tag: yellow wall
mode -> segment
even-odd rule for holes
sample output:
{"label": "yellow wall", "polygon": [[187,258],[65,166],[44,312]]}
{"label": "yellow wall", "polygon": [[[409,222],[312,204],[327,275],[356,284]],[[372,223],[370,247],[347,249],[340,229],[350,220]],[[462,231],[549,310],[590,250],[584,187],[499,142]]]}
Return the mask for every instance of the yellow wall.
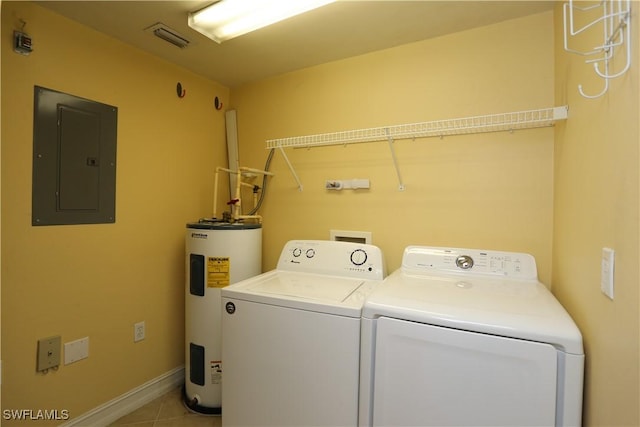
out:
{"label": "yellow wall", "polygon": [[[290,149],[286,151],[303,184],[300,192],[280,153],[276,153],[272,164],[273,178],[263,207],[265,240],[263,268],[273,268],[285,240],[299,238],[327,239],[330,229],[372,231],[374,243],[383,249],[390,272],[398,268],[404,247],[411,244],[457,246],[531,252],[537,259],[541,278],[548,284],[551,273],[553,149],[553,130],[548,128],[522,131],[398,141],[394,143],[405,190],[400,191],[387,142],[307,149]],[[550,12],[318,66],[247,85],[232,92],[231,105],[238,113],[241,163],[261,168],[267,155],[264,142],[268,139],[549,107],[553,106],[553,20]],[[370,178],[371,190],[333,192],[323,189],[326,179]]]}
{"label": "yellow wall", "polygon": [[[373,231],[373,241],[385,251],[389,272],[398,268],[403,248],[410,244],[443,245],[525,251],[537,257],[540,278],[552,288],[583,330],[587,355],[585,425],[638,425],[638,317],[638,120],[638,46],[634,46],[634,65],[629,75],[613,82],[609,96],[591,102],[577,96],[576,84],[592,81],[581,59],[562,52],[560,10],[489,26],[290,73],[235,89],[230,100],[227,89],[28,3],[2,1],[2,372],[3,408],[68,408],[75,417],[183,363],[183,223],[209,213],[212,199],[211,168],[225,163],[223,115],[211,108],[214,95],[238,111],[241,164],[261,168],[266,160],[265,139],[546,107],[570,104],[570,119],[551,129],[398,141],[394,144],[406,189],[398,192],[398,182],[386,142],[287,151],[305,188],[299,192],[280,153],[276,153],[264,207],[264,270],[274,267],[284,241],[294,238],[327,238],[330,229]],[[30,227],[33,90],[35,84],[118,106],[117,224],[72,226]],[[56,334],[67,341],[90,336],[90,358],[44,375],[35,373],[36,339]],[[616,300],[611,302],[601,295],[598,287],[600,250],[604,245],[616,249]],[[34,39],[35,52],[26,58],[9,50],[11,34],[21,18]],[[326,179],[370,178],[371,190],[330,192],[323,189]],[[133,322],[146,320],[147,340],[133,344]],[[174,92],[178,80],[188,89],[187,97],[179,101]]]}
{"label": "yellow wall", "polygon": [[[603,86],[602,80],[595,77],[592,65],[583,63],[585,58],[567,53],[562,48],[562,12],[559,5],[556,9],[556,101],[570,104],[570,119],[557,128],[555,147],[554,192],[553,290],[572,315],[583,333],[586,353],[585,425],[602,426],[631,426],[640,424],[639,359],[640,312],[639,307],[639,177],[640,111],[639,107],[640,93],[638,68],[640,52],[636,41],[640,40],[638,31],[640,3],[634,0],[632,28],[633,66],[623,77],[612,80],[609,92],[601,98],[590,100],[579,96],[578,85],[582,83],[587,94],[597,94]],[[600,292],[600,259],[603,246],[616,250],[615,271],[615,297],[612,302]],[[575,48],[588,49],[603,42],[579,38],[571,45]],[[618,55],[611,70],[618,69],[622,62]],[[598,28],[594,36],[602,36]]]}
{"label": "yellow wall", "polygon": [[[73,418],[177,367],[184,363],[184,232],[186,222],[211,214],[214,165],[226,164],[226,146],[224,142],[224,114],[213,109],[213,98],[218,95],[227,105],[228,89],[27,2],[2,2],[2,10],[2,340],[2,407],[14,409],[68,409]],[[118,107],[116,224],[31,227],[32,125],[34,84]],[[35,372],[37,339],[60,334],[64,342],[90,337],[89,358],[44,375]],[[27,23],[25,30],[33,37],[34,51],[29,57],[16,54],[11,50],[13,29],[20,28],[20,18]],[[133,323],[146,321],[146,340],[133,343]],[[179,99],[175,93],[178,81],[188,90],[185,98]]]}

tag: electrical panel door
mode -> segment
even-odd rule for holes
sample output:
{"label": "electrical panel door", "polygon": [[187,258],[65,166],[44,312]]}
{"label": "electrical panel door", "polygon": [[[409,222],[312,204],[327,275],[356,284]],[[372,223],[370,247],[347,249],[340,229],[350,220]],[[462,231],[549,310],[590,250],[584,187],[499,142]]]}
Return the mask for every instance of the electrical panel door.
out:
{"label": "electrical panel door", "polygon": [[34,115],[32,221],[33,225],[85,224],[95,223],[115,223],[115,186],[117,122],[117,108],[104,104],[36,86],[34,90]]}

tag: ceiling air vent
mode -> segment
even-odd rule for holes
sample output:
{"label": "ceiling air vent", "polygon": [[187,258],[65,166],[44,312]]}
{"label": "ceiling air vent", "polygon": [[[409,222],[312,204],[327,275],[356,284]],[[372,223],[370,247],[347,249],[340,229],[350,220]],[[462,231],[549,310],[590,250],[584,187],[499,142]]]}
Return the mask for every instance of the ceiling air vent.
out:
{"label": "ceiling air vent", "polygon": [[145,30],[154,34],[155,36],[180,48],[184,48],[188,46],[190,42],[187,38],[183,36],[176,31],[168,27],[164,24],[160,23],[157,23],[145,29]]}

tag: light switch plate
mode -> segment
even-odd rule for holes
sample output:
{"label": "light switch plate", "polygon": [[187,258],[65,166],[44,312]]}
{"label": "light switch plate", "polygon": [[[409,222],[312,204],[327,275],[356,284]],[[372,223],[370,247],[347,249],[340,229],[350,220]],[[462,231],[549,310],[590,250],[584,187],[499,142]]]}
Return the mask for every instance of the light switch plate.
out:
{"label": "light switch plate", "polygon": [[601,271],[601,291],[608,297],[612,300],[614,299],[614,274],[615,256],[615,252],[613,249],[604,247],[602,250]]}

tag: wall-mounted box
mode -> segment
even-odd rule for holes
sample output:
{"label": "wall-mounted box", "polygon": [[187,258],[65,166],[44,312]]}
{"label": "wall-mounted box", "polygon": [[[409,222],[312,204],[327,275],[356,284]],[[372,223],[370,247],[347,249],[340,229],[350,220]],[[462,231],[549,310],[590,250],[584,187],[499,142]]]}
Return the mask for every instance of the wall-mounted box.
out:
{"label": "wall-mounted box", "polygon": [[343,241],[355,243],[368,244],[372,244],[372,233],[367,231],[338,230],[330,230],[330,235],[329,240],[338,241]]}
{"label": "wall-mounted box", "polygon": [[90,224],[115,222],[115,197],[117,118],[117,108],[112,106],[44,88],[34,86],[33,178],[32,195],[32,225]]}

